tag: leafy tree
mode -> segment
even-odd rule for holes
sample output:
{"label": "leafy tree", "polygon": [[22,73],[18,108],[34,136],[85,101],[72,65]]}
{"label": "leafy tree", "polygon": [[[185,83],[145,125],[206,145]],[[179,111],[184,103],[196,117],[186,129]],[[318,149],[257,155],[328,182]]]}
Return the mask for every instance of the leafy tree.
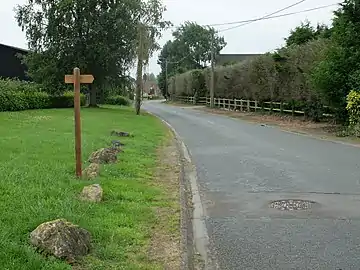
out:
{"label": "leafy tree", "polygon": [[97,89],[102,89],[109,81],[117,83],[121,80],[131,67],[136,56],[138,37],[138,24],[145,21],[148,26],[150,54],[159,47],[156,41],[161,35],[161,30],[168,24],[162,18],[164,8],[160,0],[121,0],[27,0],[27,3],[16,8],[16,18],[20,27],[25,31],[31,53],[23,60],[28,67],[29,75],[37,82],[42,83],[53,93],[62,92],[64,74],[70,73],[75,66],[79,67],[83,73],[90,73],[94,75],[95,79],[91,92],[91,105],[96,105],[96,95]]}
{"label": "leafy tree", "polygon": [[161,71],[158,77],[159,86],[165,96],[166,94],[166,73],[167,72],[168,77],[194,69],[202,69],[210,64],[212,47],[213,47],[215,55],[219,53],[226,45],[224,38],[217,35],[214,28],[210,28],[204,27],[192,22],[186,22],[175,30],[173,33],[173,41],[169,40],[163,47],[159,55],[158,63],[161,67]]}
{"label": "leafy tree", "polygon": [[211,54],[210,54],[212,46],[214,46],[214,50],[217,55],[220,51],[224,48],[226,44],[223,37],[217,36],[214,28],[208,28],[204,27],[192,22],[186,22],[178,28],[173,34],[174,40],[174,49],[178,50],[179,57],[185,58],[184,60],[185,64],[193,65],[196,68],[200,68],[205,66],[210,63],[211,58]]}
{"label": "leafy tree", "polygon": [[331,34],[331,29],[327,26],[323,24],[318,24],[315,29],[315,27],[311,26],[310,21],[306,21],[301,23],[301,25],[292,30],[291,31],[289,37],[285,39],[287,47],[293,45],[300,45],[308,42],[309,41],[319,38],[329,38]]}
{"label": "leafy tree", "polygon": [[326,60],[317,65],[312,76],[315,86],[321,91],[328,102],[333,106],[337,108],[338,118],[343,121],[346,119],[346,95],[354,88],[359,91],[360,71],[360,0],[344,0],[340,7],[335,13],[332,30],[331,37],[332,44],[327,51]]}
{"label": "leafy tree", "polygon": [[147,76],[148,81],[155,82],[156,82],[156,75],[155,77],[154,73],[148,73]]}
{"label": "leafy tree", "polygon": [[317,24],[315,32],[315,38],[323,38],[327,39],[331,38],[332,30],[332,28],[324,24]]}

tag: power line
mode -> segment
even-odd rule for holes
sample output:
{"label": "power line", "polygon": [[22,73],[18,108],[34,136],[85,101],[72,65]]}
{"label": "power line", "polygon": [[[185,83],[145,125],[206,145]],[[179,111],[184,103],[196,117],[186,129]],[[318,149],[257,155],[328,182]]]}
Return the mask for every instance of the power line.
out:
{"label": "power line", "polygon": [[[202,26],[219,26],[237,24],[241,24],[239,25],[233,26],[216,32],[224,32],[230,30],[235,29],[248,24],[259,21],[266,20],[283,17],[299,14],[317,10],[326,8],[338,5],[338,4],[339,3],[335,4],[326,5],[300,11],[282,14],[274,16],[272,16],[290,8],[300,4],[306,1],[307,0],[302,0],[276,11],[259,18],[247,20],[231,22],[205,25]],[[175,62],[170,62],[169,60],[168,64],[177,64],[185,60],[188,56],[186,56],[181,59]]]}
{"label": "power line", "polygon": [[[306,1],[307,0],[302,0],[295,3],[285,7],[281,9],[266,15],[260,18],[254,19],[257,20],[258,20],[266,18],[279,13],[286,10],[291,8],[302,3]],[[221,23],[208,25],[211,26],[219,26],[235,24],[240,23],[249,23],[253,21],[254,20],[249,20],[245,21],[237,22]]]}
{"label": "power line", "polygon": [[[301,0],[295,3],[285,7],[272,13],[266,15],[260,18],[257,18],[257,20],[272,16],[273,15],[274,15],[288,9],[300,4],[308,0]],[[245,21],[241,21],[224,23],[218,23],[214,24],[202,25],[205,27],[210,27],[219,26],[235,24],[240,23],[248,22],[252,22],[254,20],[249,20]],[[173,26],[174,28],[177,26]]]}
{"label": "power line", "polygon": [[[253,22],[271,19],[289,16],[299,14],[317,10],[326,8],[338,5],[339,4],[329,4],[331,5],[327,5],[313,8],[299,11],[295,12],[287,13],[274,16],[265,16],[260,18],[249,20],[234,22],[230,22],[226,25],[237,24],[241,23],[238,25],[231,27],[218,31],[219,32],[223,32],[241,27],[245,25],[249,24]],[[220,25],[222,24],[217,24]]]}
{"label": "power line", "polygon": [[[262,18],[268,17],[283,11],[300,4],[308,0],[301,0],[291,5],[276,11],[270,14],[266,15],[263,17]],[[205,27],[221,26],[226,25],[239,23],[237,22],[231,22],[227,23],[220,23],[214,24],[202,25]],[[173,26],[171,27],[175,28],[178,26]],[[252,20],[247,20],[249,21],[244,21],[247,22]],[[244,22],[243,20],[242,22]]]}
{"label": "power line", "polygon": [[[233,27],[227,28],[219,31],[217,32],[222,32],[240,27],[249,24],[253,22],[271,19],[289,16],[308,12],[323,9],[330,7],[339,5],[339,3],[336,3],[317,7],[309,9],[302,10],[294,12],[282,14],[274,16],[271,16],[290,8],[303,2],[301,1],[284,8],[262,17],[258,18],[239,21],[228,22],[224,23],[220,23],[203,25],[201,26],[206,27],[223,26],[227,25],[242,24]],[[176,28],[180,26],[178,26],[173,26],[169,28]]]}

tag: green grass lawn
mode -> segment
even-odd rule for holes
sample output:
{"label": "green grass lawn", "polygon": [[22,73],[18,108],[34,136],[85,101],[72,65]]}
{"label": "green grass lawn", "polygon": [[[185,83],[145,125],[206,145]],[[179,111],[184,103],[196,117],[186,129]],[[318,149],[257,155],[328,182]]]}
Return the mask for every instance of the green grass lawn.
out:
{"label": "green grass lawn", "polygon": [[[72,269],[69,265],[50,257],[46,258],[38,253],[29,243],[29,233],[41,223],[60,218],[64,218],[90,231],[93,238],[93,249],[90,255],[83,260],[81,269],[163,269],[160,264],[151,261],[147,256],[147,251],[152,229],[157,222],[154,207],[167,207],[168,202],[164,200],[161,188],[150,183],[153,178],[157,160],[156,150],[169,133],[159,120],[149,115],[136,116],[132,109],[109,107],[97,109],[82,109],[83,160],[86,161],[91,152],[110,145],[111,141],[116,138],[110,136],[110,130],[115,129],[133,133],[135,137],[118,139],[126,144],[117,164],[101,166],[101,176],[94,181],[77,180],[74,176],[73,110],[69,109],[26,111],[22,112],[0,113],[0,255],[0,269],[20,270],[59,269]],[[104,202],[97,204],[78,201],[77,196],[85,185],[100,183],[104,190]]]}

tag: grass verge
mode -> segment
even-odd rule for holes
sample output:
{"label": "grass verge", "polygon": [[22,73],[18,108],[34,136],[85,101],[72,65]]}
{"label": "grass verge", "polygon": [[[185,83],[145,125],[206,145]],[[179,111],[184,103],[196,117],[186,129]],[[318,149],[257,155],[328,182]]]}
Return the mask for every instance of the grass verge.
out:
{"label": "grass verge", "polygon": [[[172,196],[167,193],[168,187],[164,180],[159,181],[159,174],[156,166],[162,164],[158,149],[171,139],[169,131],[158,119],[146,114],[137,117],[132,110],[125,108],[108,107],[108,108],[82,109],[83,147],[83,160],[87,159],[91,152],[111,144],[110,130],[116,129],[133,133],[134,137],[120,139],[125,143],[124,152],[119,155],[119,163],[101,166],[101,176],[94,181],[78,181],[74,177],[73,110],[66,109],[0,113],[0,165],[0,208],[2,212],[0,219],[0,264],[3,269],[19,270],[60,269],[71,269],[71,266],[53,258],[40,255],[29,243],[28,238],[31,231],[42,222],[60,218],[64,218],[90,231],[93,238],[93,251],[75,268],[83,269],[164,269],[165,257],[155,258],[148,252],[153,249],[153,235],[162,227],[162,235],[167,235],[166,241],[170,241],[171,245],[175,247],[179,232],[179,218],[176,186],[172,188]],[[99,182],[104,190],[104,202],[97,204],[93,204],[80,201],[76,198],[83,186]]]}

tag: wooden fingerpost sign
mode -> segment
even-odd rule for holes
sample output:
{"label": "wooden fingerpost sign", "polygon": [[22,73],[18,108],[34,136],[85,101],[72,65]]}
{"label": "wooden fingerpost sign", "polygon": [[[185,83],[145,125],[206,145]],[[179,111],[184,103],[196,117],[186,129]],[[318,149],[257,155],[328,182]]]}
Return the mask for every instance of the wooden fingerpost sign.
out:
{"label": "wooden fingerpost sign", "polygon": [[80,68],[74,68],[73,75],[65,75],[65,83],[74,85],[74,109],[75,131],[75,149],[76,171],[76,177],[82,177],[82,170],[81,149],[81,126],[80,109],[81,105],[80,96],[80,84],[89,84],[93,83],[94,79],[93,75],[80,75]]}

